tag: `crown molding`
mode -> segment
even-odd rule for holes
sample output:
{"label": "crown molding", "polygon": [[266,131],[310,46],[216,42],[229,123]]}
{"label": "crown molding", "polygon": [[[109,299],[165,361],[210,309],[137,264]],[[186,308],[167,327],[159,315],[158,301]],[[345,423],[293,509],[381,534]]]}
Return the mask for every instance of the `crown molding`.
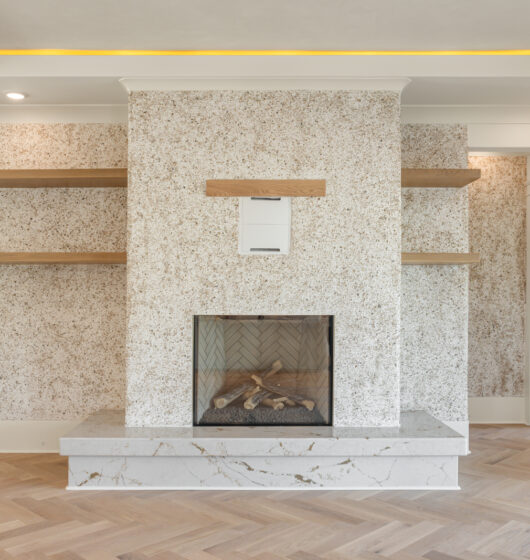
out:
{"label": "crown molding", "polygon": [[31,105],[0,105],[0,123],[6,124],[29,123],[43,124],[60,123],[127,123],[128,115],[128,109],[126,105]]}
{"label": "crown molding", "polygon": [[447,77],[530,77],[530,56],[410,56],[404,55],[384,56],[288,56],[222,56],[89,56],[34,56],[30,55],[0,56],[0,76],[13,77],[21,76],[48,77],[56,76],[69,77],[97,76],[102,77],[135,77],[212,76],[269,76],[300,77],[309,76],[376,77],[380,76]]}
{"label": "crown molding", "polygon": [[139,77],[123,78],[119,80],[128,92],[141,91],[233,90],[353,90],[392,91],[401,92],[410,82],[409,78],[378,77],[370,78],[321,76],[291,77],[273,76],[269,77],[251,76],[215,77],[210,76],[198,77],[177,77],[165,78]]}
{"label": "crown molding", "polygon": [[402,105],[401,112],[402,123],[415,124],[449,124],[456,123],[479,124],[515,124],[530,123],[530,105]]}

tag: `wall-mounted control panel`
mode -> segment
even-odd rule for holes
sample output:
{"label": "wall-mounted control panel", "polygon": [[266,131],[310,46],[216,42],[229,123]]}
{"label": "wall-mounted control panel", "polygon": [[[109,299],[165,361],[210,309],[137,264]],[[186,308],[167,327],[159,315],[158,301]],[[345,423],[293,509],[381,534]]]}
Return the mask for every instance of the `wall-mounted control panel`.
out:
{"label": "wall-mounted control panel", "polygon": [[290,197],[240,197],[239,249],[239,253],[245,255],[263,255],[288,254],[290,246],[291,214],[291,202]]}

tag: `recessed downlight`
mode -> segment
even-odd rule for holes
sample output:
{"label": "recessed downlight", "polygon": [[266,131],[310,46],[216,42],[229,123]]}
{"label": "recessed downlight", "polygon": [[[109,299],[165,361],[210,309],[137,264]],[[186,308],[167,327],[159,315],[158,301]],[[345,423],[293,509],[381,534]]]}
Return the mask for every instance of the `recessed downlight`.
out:
{"label": "recessed downlight", "polygon": [[7,92],[6,95],[6,97],[12,100],[22,100],[25,98],[25,94],[18,92]]}

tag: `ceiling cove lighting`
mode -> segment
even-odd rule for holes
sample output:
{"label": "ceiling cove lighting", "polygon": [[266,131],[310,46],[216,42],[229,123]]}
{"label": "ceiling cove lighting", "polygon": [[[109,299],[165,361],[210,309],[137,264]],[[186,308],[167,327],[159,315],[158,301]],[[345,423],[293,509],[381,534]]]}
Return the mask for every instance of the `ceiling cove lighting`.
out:
{"label": "ceiling cove lighting", "polygon": [[128,50],[120,49],[110,50],[94,49],[90,50],[80,49],[0,49],[0,56],[530,56],[530,49],[488,50],[443,50],[439,51],[403,50],[274,50]]}
{"label": "ceiling cove lighting", "polygon": [[4,95],[6,95],[6,97],[12,100],[18,100],[16,101],[22,100],[26,97],[25,94],[17,92],[8,92]]}

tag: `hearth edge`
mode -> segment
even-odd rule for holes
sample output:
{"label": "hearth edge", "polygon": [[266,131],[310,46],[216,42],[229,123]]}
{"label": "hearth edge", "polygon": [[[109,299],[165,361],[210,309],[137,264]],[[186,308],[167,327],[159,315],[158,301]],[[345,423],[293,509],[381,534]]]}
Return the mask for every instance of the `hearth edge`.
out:
{"label": "hearth edge", "polygon": [[423,411],[403,412],[400,428],[266,427],[234,427],[226,428],[204,427],[186,428],[170,427],[128,428],[124,424],[122,411],[102,411],[91,416],[61,440],[61,454],[69,456],[69,489],[241,489],[458,489],[458,456],[467,454],[466,438]]}

